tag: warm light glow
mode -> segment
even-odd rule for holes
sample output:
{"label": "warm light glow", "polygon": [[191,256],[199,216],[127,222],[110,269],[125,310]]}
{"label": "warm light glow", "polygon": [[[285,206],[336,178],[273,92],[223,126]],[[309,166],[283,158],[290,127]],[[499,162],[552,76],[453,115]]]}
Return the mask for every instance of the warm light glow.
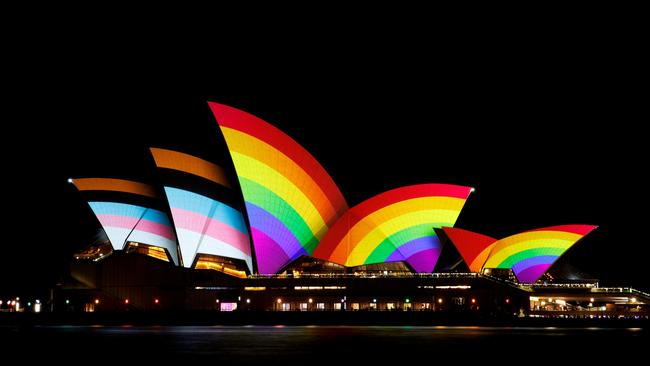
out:
{"label": "warm light glow", "polygon": [[159,304],[159,299],[155,298],[157,299],[154,299],[154,303],[157,304]]}
{"label": "warm light glow", "polygon": [[373,303],[376,303],[377,301],[377,299],[373,299]]}
{"label": "warm light glow", "polygon": [[244,287],[244,290],[247,291],[265,291],[266,289],[266,287],[263,287],[256,286],[252,287]]}
{"label": "warm light glow", "polygon": [[129,304],[129,299],[125,299],[124,302],[125,304]]}
{"label": "warm light glow", "polygon": [[505,300],[506,304],[509,304],[510,301],[507,297]]}
{"label": "warm light glow", "polygon": [[281,303],[282,303],[282,299],[280,298],[279,298],[276,300],[278,304]]}
{"label": "warm light glow", "polygon": [[65,301],[66,304],[69,304],[70,302],[69,298],[68,300],[67,298]]}
{"label": "warm light glow", "polygon": [[246,300],[247,305],[248,304],[250,304],[250,300],[248,297]]}
{"label": "warm light glow", "polygon": [[0,299],[0,305],[4,304],[3,303],[2,299],[1,301]]}
{"label": "warm light glow", "polygon": [[311,298],[310,297],[308,301],[310,304],[313,303],[313,299]]}
{"label": "warm light glow", "polygon": [[633,297],[633,298],[630,299],[631,302],[634,303],[638,300],[637,299]]}
{"label": "warm light glow", "polygon": [[216,299],[216,303],[219,303],[221,301],[218,299]]}
{"label": "warm light glow", "polygon": [[475,304],[476,303],[476,299],[472,298],[471,301],[472,304]]}
{"label": "warm light glow", "polygon": [[548,298],[548,302],[551,303],[553,302],[553,299],[552,298]]}
{"label": "warm light glow", "polygon": [[94,302],[95,304],[99,304],[99,299],[95,299]]}
{"label": "warm light glow", "polygon": [[594,304],[590,302],[588,305],[590,307],[594,306],[592,305]]}
{"label": "warm light glow", "polygon": [[594,298],[590,298],[590,300],[589,301],[593,303],[595,300]]}
{"label": "warm light glow", "polygon": [[410,299],[408,297],[405,301],[406,303],[410,303]]}
{"label": "warm light glow", "polygon": [[539,298],[537,297],[531,296],[529,297],[530,301],[539,301]]}
{"label": "warm light glow", "polygon": [[442,297],[441,299],[440,297],[438,300],[438,304],[439,302],[441,304],[443,301]]}
{"label": "warm light glow", "polygon": [[72,178],[68,178],[67,181],[67,182],[72,184],[73,183],[73,179]]}
{"label": "warm light glow", "polygon": [[546,303],[545,301],[541,301],[541,305],[543,306],[547,304]]}

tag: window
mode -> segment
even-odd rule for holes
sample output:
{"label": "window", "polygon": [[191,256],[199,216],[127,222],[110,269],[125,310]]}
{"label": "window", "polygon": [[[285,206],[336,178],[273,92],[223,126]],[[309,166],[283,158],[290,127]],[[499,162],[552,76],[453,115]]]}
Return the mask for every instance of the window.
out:
{"label": "window", "polygon": [[282,311],[289,311],[291,310],[291,306],[290,303],[282,303]]}
{"label": "window", "polygon": [[308,303],[300,303],[300,311],[307,311],[308,309]]}
{"label": "window", "polygon": [[369,308],[373,310],[376,310],[377,308],[377,303],[375,303],[371,302],[370,304],[369,302]]}
{"label": "window", "polygon": [[465,298],[463,297],[454,297],[453,296],[452,301],[455,305],[461,305],[465,304]]}
{"label": "window", "polygon": [[387,303],[386,306],[387,310],[394,310],[395,308],[395,304],[393,303]]}
{"label": "window", "polygon": [[341,305],[343,304],[336,302],[338,303],[334,303],[334,309],[337,310],[341,310],[342,306]]}
{"label": "window", "polygon": [[233,302],[221,302],[220,305],[220,310],[223,311],[228,312],[237,310],[237,303]]}
{"label": "window", "polygon": [[325,303],[317,303],[316,306],[317,310],[325,310]]}
{"label": "window", "polygon": [[351,309],[354,311],[358,311],[360,308],[359,303],[352,303],[351,305]]}

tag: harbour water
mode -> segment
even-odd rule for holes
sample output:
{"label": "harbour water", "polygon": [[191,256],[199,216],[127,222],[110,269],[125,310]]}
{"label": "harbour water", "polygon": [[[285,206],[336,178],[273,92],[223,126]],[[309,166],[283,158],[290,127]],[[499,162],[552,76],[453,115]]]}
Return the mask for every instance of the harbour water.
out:
{"label": "harbour water", "polygon": [[5,359],[16,359],[22,362],[38,361],[95,364],[99,362],[142,363],[201,361],[235,364],[309,364],[390,363],[422,365],[440,363],[444,360],[464,364],[469,361],[502,363],[557,364],[566,361],[596,361],[605,356],[625,357],[627,361],[645,359],[648,344],[647,330],[639,328],[472,327],[427,326],[98,326],[0,326],[0,348]]}

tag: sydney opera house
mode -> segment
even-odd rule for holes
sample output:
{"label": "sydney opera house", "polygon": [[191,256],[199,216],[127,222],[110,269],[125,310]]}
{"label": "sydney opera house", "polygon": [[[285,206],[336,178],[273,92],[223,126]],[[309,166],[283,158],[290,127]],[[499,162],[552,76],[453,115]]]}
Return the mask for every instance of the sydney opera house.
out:
{"label": "sydney opera house", "polygon": [[302,146],[272,125],[244,111],[216,103],[208,103],[228,147],[235,171],[184,152],[155,147],[149,149],[158,172],[156,179],[146,184],[116,177],[87,177],[70,179],[103,228],[101,238],[72,259],[70,277],[58,291],[55,308],[70,311],[159,310],[260,311],[400,311],[459,312],[538,316],[565,314],[575,316],[647,314],[648,295],[630,288],[602,288],[597,280],[583,277],[576,271],[554,265],[563,254],[597,227],[571,223],[535,229],[498,239],[454,227],[467,199],[471,199],[472,187],[433,183],[393,187],[350,208],[340,190],[321,164]]}

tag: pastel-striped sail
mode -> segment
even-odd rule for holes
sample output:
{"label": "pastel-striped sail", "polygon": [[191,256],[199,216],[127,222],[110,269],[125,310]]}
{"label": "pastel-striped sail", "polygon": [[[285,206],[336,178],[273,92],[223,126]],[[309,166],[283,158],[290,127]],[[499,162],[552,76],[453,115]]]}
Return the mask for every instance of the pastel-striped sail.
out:
{"label": "pastel-striped sail", "polygon": [[222,104],[208,103],[220,127],[230,152],[237,174],[245,202],[250,225],[259,273],[266,274],[276,273],[287,264],[302,255],[311,255],[319,242],[341,214],[347,210],[347,205],[341,193],[330,176],[309,152],[288,136],[268,123],[250,114]]}
{"label": "pastel-striped sail", "polygon": [[481,272],[483,265],[487,259],[489,254],[496,244],[498,240],[494,238],[462,229],[449,227],[444,227],[443,231],[455,246],[468,266],[471,271],[476,273]]}
{"label": "pastel-striped sail", "polygon": [[548,269],[552,264],[574,244],[597,227],[592,225],[563,225],[537,229],[513,235],[497,241],[491,251],[483,268],[511,268],[519,281],[523,283],[535,283]]}
{"label": "pastel-striped sail", "polygon": [[226,203],[230,191],[230,185],[222,168],[217,165],[203,159],[175,151],[151,147],[151,152],[158,167],[172,172],[175,179],[165,179],[164,189],[168,200],[179,243],[184,267],[192,267],[198,254],[209,254],[244,260],[251,273],[253,269],[249,235],[241,211]]}
{"label": "pastel-striped sail", "polygon": [[470,187],[442,184],[422,184],[393,189],[371,198],[352,208],[341,217],[317,247],[313,256],[348,266],[398,261],[406,261],[415,271],[423,273],[433,271],[441,251],[441,244],[433,228],[454,225],[471,191]]}
{"label": "pastel-striped sail", "polygon": [[94,193],[96,197],[89,199],[88,203],[102,226],[114,250],[123,250],[128,242],[135,242],[160,247],[166,249],[175,264],[178,265],[177,244],[168,215],[160,210],[154,208],[157,196],[153,187],[140,183],[127,180],[104,178],[78,178],[71,181],[81,192]]}

